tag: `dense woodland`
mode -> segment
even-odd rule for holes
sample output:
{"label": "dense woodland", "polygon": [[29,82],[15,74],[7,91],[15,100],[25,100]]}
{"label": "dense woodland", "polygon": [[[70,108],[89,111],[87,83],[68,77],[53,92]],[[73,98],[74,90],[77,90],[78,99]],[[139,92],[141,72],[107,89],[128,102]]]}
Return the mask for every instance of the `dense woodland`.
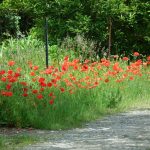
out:
{"label": "dense woodland", "polygon": [[10,37],[18,38],[30,35],[34,37],[40,38],[42,41],[44,38],[44,21],[47,16],[48,22],[49,30],[49,44],[52,45],[62,41],[66,37],[74,37],[77,35],[82,35],[87,39],[95,42],[95,49],[101,54],[102,49],[111,50],[111,53],[114,54],[130,53],[133,51],[138,51],[144,54],[149,54],[150,50],[150,0],[0,0],[0,42]]}

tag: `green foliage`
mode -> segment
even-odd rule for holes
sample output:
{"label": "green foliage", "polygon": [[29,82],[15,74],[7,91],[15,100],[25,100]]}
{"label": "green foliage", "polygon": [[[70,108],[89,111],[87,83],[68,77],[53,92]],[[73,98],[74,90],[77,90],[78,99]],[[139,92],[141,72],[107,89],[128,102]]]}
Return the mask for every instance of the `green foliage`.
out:
{"label": "green foliage", "polygon": [[1,41],[6,38],[10,38],[8,37],[12,36],[16,37],[19,36],[19,31],[20,31],[19,27],[19,23],[20,17],[16,12],[15,10],[8,9],[6,6],[6,8],[2,5],[0,3],[0,41]]}
{"label": "green foliage", "polygon": [[[9,32],[12,28],[14,33],[8,32],[11,34],[18,33],[14,31],[19,30],[24,33],[28,33],[30,31],[30,35],[35,35],[39,38],[43,40],[44,34],[44,18],[48,16],[49,31],[49,35],[50,45],[55,45],[59,39],[61,41],[68,36],[74,38],[77,34],[84,35],[88,39],[101,43],[102,47],[97,44],[97,48],[100,56],[103,47],[108,48],[109,26],[110,25],[109,20],[110,18],[112,21],[112,54],[119,53],[123,53],[125,50],[127,54],[132,50],[138,51],[144,53],[148,53],[150,45],[150,8],[150,4],[148,0],[109,0],[91,0],[87,1],[83,0],[53,0],[49,1],[33,0],[4,0],[0,7],[2,11],[1,15],[0,15],[7,24],[4,29],[1,30],[1,35],[3,35],[7,28]],[[4,13],[6,9],[9,13]],[[6,25],[4,22],[2,26]],[[20,22],[18,27],[18,21]]]}

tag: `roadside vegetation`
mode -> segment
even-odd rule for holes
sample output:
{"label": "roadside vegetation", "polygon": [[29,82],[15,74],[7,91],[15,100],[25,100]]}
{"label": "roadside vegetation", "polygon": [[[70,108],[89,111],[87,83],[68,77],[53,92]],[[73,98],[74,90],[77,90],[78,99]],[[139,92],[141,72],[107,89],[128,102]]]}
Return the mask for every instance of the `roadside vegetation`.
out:
{"label": "roadside vegetation", "polygon": [[32,143],[32,144],[37,142],[38,140],[39,139],[35,136],[23,135],[17,135],[7,136],[9,135],[5,136],[7,135],[4,136],[0,135],[0,149],[3,150],[10,150],[19,149],[24,146]]}
{"label": "roadside vegetation", "polygon": [[[50,52],[55,48],[55,53],[50,53],[50,57],[52,57],[51,62],[48,68],[45,67],[45,63],[44,48],[41,42],[37,40],[25,39],[15,40],[11,39],[4,43],[1,53],[0,64],[0,117],[0,124],[4,126],[17,127],[29,127],[45,129],[65,129],[75,127],[82,124],[84,122],[92,120],[104,115],[105,114],[110,113],[132,107],[149,107],[149,100],[150,94],[149,90],[150,74],[150,70],[149,66],[150,62],[150,56],[146,56],[139,60],[140,54],[137,52],[132,53],[133,59],[131,62],[127,56],[122,56],[114,55],[110,60],[105,58],[92,58],[91,56],[87,55],[86,59],[79,56],[84,56],[83,53],[77,57],[76,51],[72,49],[72,50],[61,49],[55,46],[50,47]],[[60,49],[61,56],[59,52],[55,57],[54,54]]]}
{"label": "roadside vegetation", "polygon": [[[37,0],[12,0],[0,0],[0,127],[30,128],[47,129],[51,130],[68,129],[79,126],[86,122],[102,117],[108,114],[125,111],[131,109],[150,108],[150,26],[149,12],[150,4],[148,0],[103,0],[99,1],[91,0],[86,1],[62,0],[45,1]],[[18,146],[34,142],[38,138],[25,136],[0,136],[0,148],[4,150],[9,149],[14,149]],[[46,68],[45,57],[45,34],[48,34],[48,64]]]}
{"label": "roadside vegetation", "polygon": [[[150,68],[149,64],[150,60],[149,56],[144,58],[143,61],[137,59],[139,53],[133,53],[134,57],[134,61],[129,64],[127,56],[122,57],[114,56],[111,61],[104,58],[94,61],[89,59],[84,61],[80,58],[80,59],[73,55],[70,58],[68,51],[62,51],[59,57],[59,61],[56,61],[55,56],[51,52],[51,64],[48,69],[45,68],[44,49],[43,45],[35,46],[32,47],[33,42],[28,48],[25,44],[17,43],[12,40],[10,45],[9,41],[3,48],[3,53],[0,59],[0,113],[0,125],[6,127],[14,127],[29,128],[29,127],[54,130],[72,128],[81,125],[85,122],[90,121],[109,114],[135,109],[150,108],[150,94],[149,90],[150,74]],[[34,135],[12,135],[0,135],[0,146],[1,150],[21,149],[23,147],[27,145],[32,144],[46,140],[44,137],[39,138]],[[58,48],[56,45],[51,47],[51,51]],[[23,39],[18,42],[23,42]]]}

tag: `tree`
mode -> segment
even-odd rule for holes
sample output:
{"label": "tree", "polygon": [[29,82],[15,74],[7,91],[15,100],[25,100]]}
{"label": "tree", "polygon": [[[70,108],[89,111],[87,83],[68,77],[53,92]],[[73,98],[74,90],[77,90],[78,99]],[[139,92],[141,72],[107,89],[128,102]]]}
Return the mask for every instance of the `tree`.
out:
{"label": "tree", "polygon": [[101,53],[101,48],[98,46],[100,45],[106,49],[108,53],[108,55],[117,53],[121,53],[126,50],[126,53],[130,53],[130,50],[134,49],[145,53],[149,50],[150,44],[150,8],[150,4],[148,0],[85,0],[42,0],[44,1],[38,0],[3,0],[3,6],[5,6],[5,10],[15,10],[16,16],[20,16],[19,25],[21,32],[28,33],[30,30],[30,34],[35,34],[43,39],[43,29],[44,19],[47,15],[48,19],[49,29],[49,37],[52,44],[57,43],[58,38],[60,41],[68,35],[72,37],[76,36],[78,34],[82,34],[88,39],[96,41],[97,45],[98,53]]}

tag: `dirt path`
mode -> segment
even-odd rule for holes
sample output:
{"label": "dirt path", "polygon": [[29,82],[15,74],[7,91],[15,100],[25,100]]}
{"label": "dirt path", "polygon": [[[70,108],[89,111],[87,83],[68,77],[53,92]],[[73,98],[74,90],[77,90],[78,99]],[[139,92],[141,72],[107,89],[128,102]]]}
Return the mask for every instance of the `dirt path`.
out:
{"label": "dirt path", "polygon": [[39,143],[35,145],[31,145],[23,149],[24,150],[150,150],[150,110],[138,110],[136,111],[131,111],[126,113],[122,113],[117,115],[108,116],[101,120],[98,120],[94,122],[88,124],[83,128],[77,128],[72,130],[62,131],[38,131],[42,133],[36,133],[40,136],[40,135],[50,137],[47,142],[41,143]]}

